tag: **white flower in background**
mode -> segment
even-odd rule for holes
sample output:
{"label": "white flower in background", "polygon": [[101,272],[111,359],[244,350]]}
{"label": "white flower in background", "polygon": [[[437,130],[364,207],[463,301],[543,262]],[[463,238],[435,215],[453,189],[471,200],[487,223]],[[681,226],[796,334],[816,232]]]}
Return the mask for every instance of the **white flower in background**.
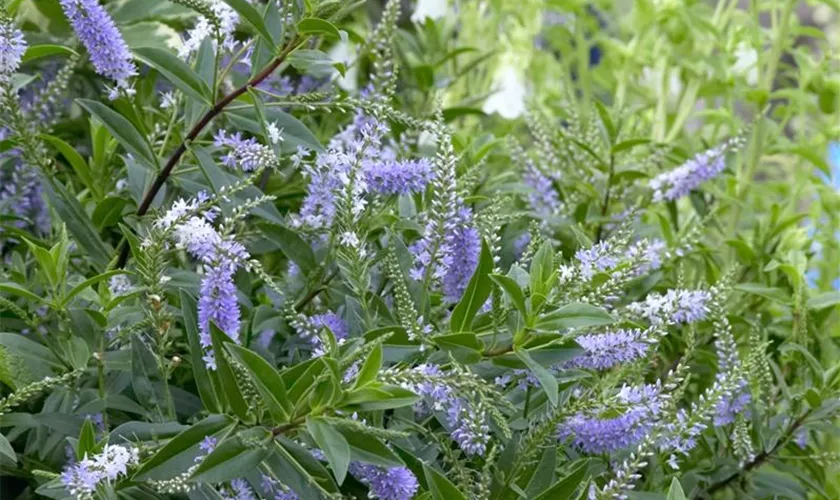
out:
{"label": "white flower in background", "polygon": [[282,127],[278,127],[276,122],[272,122],[267,124],[267,132],[271,143],[276,145],[285,140],[282,135],[283,129]]}
{"label": "white flower in background", "polygon": [[345,90],[350,91],[358,90],[358,68],[355,64],[357,56],[355,45],[347,41],[340,41],[330,49],[328,54],[333,61],[343,63],[347,69],[346,70],[344,76],[339,76],[336,80],[337,85]]}
{"label": "white flower in background", "polygon": [[493,80],[493,85],[494,93],[486,100],[482,109],[485,113],[490,114],[497,113],[502,117],[506,119],[513,119],[523,115],[526,109],[525,103],[526,89],[522,78],[514,67],[510,65],[503,65],[497,70]]}
{"label": "white flower in background", "polygon": [[755,49],[744,42],[740,42],[735,48],[734,55],[736,60],[731,69],[736,75],[743,75],[750,86],[756,85],[758,81],[758,53]]}
{"label": "white flower in background", "polygon": [[640,82],[643,86],[651,89],[657,97],[666,93],[667,90],[668,102],[670,105],[674,105],[678,102],[683,90],[683,85],[678,68],[672,68],[667,71],[666,78],[663,78],[663,70],[660,68],[645,67],[642,71]]}
{"label": "white flower in background", "polygon": [[444,17],[447,9],[447,0],[417,0],[415,10],[411,17],[412,22],[423,23],[427,17],[434,20]]}

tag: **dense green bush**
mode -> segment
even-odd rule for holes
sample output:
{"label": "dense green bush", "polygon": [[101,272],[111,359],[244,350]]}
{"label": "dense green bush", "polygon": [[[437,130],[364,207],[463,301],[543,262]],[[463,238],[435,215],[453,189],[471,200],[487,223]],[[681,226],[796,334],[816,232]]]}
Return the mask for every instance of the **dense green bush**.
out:
{"label": "dense green bush", "polygon": [[0,13],[0,391],[0,494],[3,498],[378,499],[530,499],[839,498],[836,440],[840,387],[838,351],[840,289],[840,6],[835,2],[615,2],[503,1],[171,0],[11,0]]}

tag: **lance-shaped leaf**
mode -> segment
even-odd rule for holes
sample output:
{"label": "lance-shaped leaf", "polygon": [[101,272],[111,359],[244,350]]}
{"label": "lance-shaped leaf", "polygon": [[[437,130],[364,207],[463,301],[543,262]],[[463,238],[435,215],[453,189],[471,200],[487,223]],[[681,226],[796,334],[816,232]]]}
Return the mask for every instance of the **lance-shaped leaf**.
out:
{"label": "lance-shaped leaf", "polygon": [[97,118],[128,152],[152,167],[157,167],[157,159],[149,143],[130,121],[119,113],[99,102],[85,99],[77,99],[76,102],[91,114]]}
{"label": "lance-shaped leaf", "polygon": [[226,345],[227,349],[247,370],[255,386],[262,397],[263,402],[274,420],[279,423],[288,421],[293,408],[289,401],[287,392],[281,376],[277,370],[258,354],[240,346],[230,343]]}
{"label": "lance-shaped leaf", "polygon": [[200,450],[199,445],[207,436],[219,438],[229,433],[236,425],[235,421],[226,415],[212,415],[193,425],[176,436],[140,467],[134,476],[135,480],[157,480],[168,479],[184,472],[194,464],[194,460]]}
{"label": "lance-shaped leaf", "polygon": [[268,456],[271,451],[270,445],[272,438],[271,432],[264,428],[257,427],[248,429],[228,437],[216,446],[214,450],[202,460],[200,464],[191,477],[191,481],[211,483],[220,483],[244,476],[254,469]]}
{"label": "lance-shaped leaf", "polygon": [[321,418],[315,418],[309,417],[306,422],[307,430],[327,458],[339,485],[344,482],[350,462],[350,446],[344,436],[332,426]]}
{"label": "lance-shaped leaf", "polygon": [[242,420],[246,422],[251,422],[252,418],[249,414],[249,405],[244,399],[242,395],[232,368],[225,356],[225,350],[224,345],[233,341],[212,322],[210,323],[212,345],[219,379],[221,387],[224,392],[228,404],[235,415]]}
{"label": "lance-shaped leaf", "polygon": [[492,289],[492,281],[489,276],[493,266],[493,258],[487,243],[483,242],[478,264],[461,299],[452,312],[450,326],[452,333],[464,332],[469,330],[473,319],[487,299]]}
{"label": "lance-shaped leaf", "polygon": [[195,299],[185,291],[181,289],[180,297],[182,316],[190,350],[190,362],[192,366],[194,379],[202,402],[207,409],[213,412],[221,411],[219,399],[223,398],[223,394],[217,399],[217,391],[213,384],[215,379],[215,387],[219,386],[218,378],[207,369],[203,357],[203,351],[200,344],[198,326],[196,314],[197,306]]}

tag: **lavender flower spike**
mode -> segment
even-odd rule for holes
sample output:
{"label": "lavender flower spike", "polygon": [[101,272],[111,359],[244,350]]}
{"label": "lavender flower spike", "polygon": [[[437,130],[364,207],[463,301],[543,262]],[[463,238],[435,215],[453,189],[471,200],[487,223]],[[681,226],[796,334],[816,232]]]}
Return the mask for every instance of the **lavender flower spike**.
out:
{"label": "lavender flower spike", "polygon": [[352,475],[369,487],[369,497],[381,500],[409,500],[414,497],[419,487],[417,479],[411,471],[405,467],[392,467],[388,468],[359,462],[354,462],[350,464],[349,470]]}
{"label": "lavender flower spike", "polygon": [[97,73],[102,76],[114,80],[116,87],[111,90],[110,98],[115,100],[120,89],[131,94],[133,90],[127,80],[138,73],[127,45],[113,20],[97,0],[59,0],[63,10],[78,37],[86,48]]}
{"label": "lavender flower spike", "polygon": [[725,167],[725,159],[726,145],[722,145],[700,153],[673,170],[661,174],[650,181],[649,185],[654,191],[654,201],[659,202],[665,200],[672,201],[685,196],[705,182],[713,178],[722,172]]}
{"label": "lavender flower spike", "polygon": [[651,330],[642,331],[637,329],[634,330],[618,330],[605,333],[579,336],[575,340],[586,352],[571,359],[563,364],[563,368],[578,368],[598,370],[605,370],[620,364],[634,361],[643,357],[647,352],[650,345],[653,341],[650,337]]}
{"label": "lavender flower spike", "polygon": [[0,14],[0,82],[6,81],[16,72],[20,65],[22,57],[27,47],[22,32],[7,19],[4,14]]}

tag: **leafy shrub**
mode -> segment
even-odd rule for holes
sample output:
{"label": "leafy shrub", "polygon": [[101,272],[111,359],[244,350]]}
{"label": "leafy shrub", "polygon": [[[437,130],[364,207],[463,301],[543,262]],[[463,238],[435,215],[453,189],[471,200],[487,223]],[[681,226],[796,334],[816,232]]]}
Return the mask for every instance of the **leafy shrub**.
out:
{"label": "leafy shrub", "polygon": [[[838,135],[836,35],[801,24],[794,2],[755,3],[746,11],[732,3],[646,2],[565,6],[527,0],[505,3],[420,1],[413,14],[402,13],[400,2],[181,0],[169,2],[12,1],[0,14],[0,81],[3,187],[0,362],[3,494],[13,498],[352,498],[406,499],[729,498],[837,498],[836,427],[840,373],[835,359],[837,326],[837,144],[828,157],[820,152]],[[827,1],[820,16],[837,19]]]}

